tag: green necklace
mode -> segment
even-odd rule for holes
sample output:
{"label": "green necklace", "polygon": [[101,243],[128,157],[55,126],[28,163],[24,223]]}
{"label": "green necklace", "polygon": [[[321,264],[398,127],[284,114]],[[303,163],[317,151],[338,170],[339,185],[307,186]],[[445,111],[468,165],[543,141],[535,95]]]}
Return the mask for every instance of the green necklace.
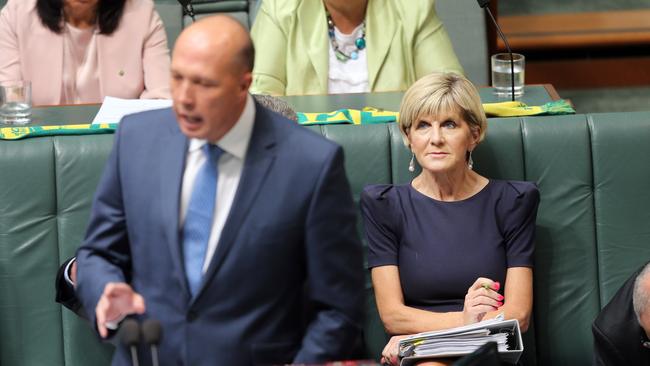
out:
{"label": "green necklace", "polygon": [[337,59],[342,62],[346,62],[351,59],[354,60],[358,59],[358,52],[366,48],[365,33],[365,21],[362,22],[362,32],[360,37],[355,40],[355,45],[356,49],[349,54],[344,53],[339,47],[337,40],[336,42],[335,34],[334,23],[329,12],[326,8],[327,23],[328,25],[328,33],[333,50]]}

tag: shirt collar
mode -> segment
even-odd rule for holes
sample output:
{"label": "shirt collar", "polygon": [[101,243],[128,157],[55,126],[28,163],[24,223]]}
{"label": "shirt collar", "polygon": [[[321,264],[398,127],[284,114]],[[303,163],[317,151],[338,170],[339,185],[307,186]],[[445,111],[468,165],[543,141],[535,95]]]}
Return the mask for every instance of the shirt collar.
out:
{"label": "shirt collar", "polygon": [[[242,160],[245,158],[252,133],[255,117],[255,104],[251,95],[248,94],[243,112],[238,120],[234,125],[216,144],[218,146],[227,153],[232,155]],[[208,142],[204,139],[197,139],[191,138],[189,145],[189,152],[193,152],[199,149]]]}

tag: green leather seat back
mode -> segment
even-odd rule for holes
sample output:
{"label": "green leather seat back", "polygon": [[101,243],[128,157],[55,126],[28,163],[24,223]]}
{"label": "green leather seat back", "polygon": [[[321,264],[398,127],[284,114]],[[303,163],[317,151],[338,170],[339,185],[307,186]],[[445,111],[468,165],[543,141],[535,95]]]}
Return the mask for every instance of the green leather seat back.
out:
{"label": "green leather seat back", "polygon": [[[533,323],[525,337],[524,365],[551,364],[590,365],[592,351],[591,322],[625,279],[639,266],[650,258],[650,234],[648,230],[650,199],[650,170],[643,158],[650,153],[650,113],[628,113],[497,119],[490,119],[487,137],[474,153],[475,169],[489,178],[537,181],[542,195],[538,214],[535,262]],[[20,141],[0,141],[0,253],[0,364],[5,365],[108,365],[112,348],[100,343],[88,324],[54,302],[54,277],[60,263],[71,255],[81,242],[87,222],[93,193],[112,143],[113,135],[88,135],[32,138]],[[357,205],[360,191],[368,183],[407,183],[414,175],[407,170],[410,153],[404,145],[396,124],[359,126],[341,125],[308,127],[342,145],[345,153],[345,165]],[[378,357],[387,339],[377,312],[369,277],[366,289],[368,310],[365,333],[369,357]],[[359,219],[359,234],[364,232]]]}
{"label": "green leather seat back", "polygon": [[[589,125],[591,131],[594,180],[595,217],[597,228],[597,245],[599,289],[601,308],[606,304],[629,276],[639,267],[650,259],[650,209],[650,166],[646,160],[650,153],[650,138],[649,113],[645,112],[638,113],[594,114],[590,116]],[[621,145],[629,148],[621,149]]]}
{"label": "green leather seat back", "polygon": [[68,257],[80,243],[88,217],[91,200],[113,136],[87,136],[82,139],[64,136],[39,138],[22,141],[0,143],[0,185],[0,291],[4,292],[0,300],[0,365],[94,365],[109,364],[112,349],[99,343],[88,325],[54,302],[54,280],[60,262]]}
{"label": "green leather seat back", "polygon": [[63,364],[63,357],[61,333],[61,308],[53,303],[54,296],[53,277],[57,269],[58,260],[56,183],[52,144],[44,144],[41,138],[12,144],[0,143],[0,172],[0,222],[0,290],[2,294],[0,301],[0,364],[9,365],[36,365]]}
{"label": "green leather seat back", "polygon": [[171,52],[176,40],[182,30],[184,25],[183,21],[182,8],[177,0],[155,0],[155,9],[159,14],[164,25],[167,36],[168,46]]}
{"label": "green leather seat back", "polygon": [[597,267],[593,199],[593,181],[589,131],[584,115],[561,116],[550,119],[525,118],[522,127],[526,179],[537,182],[542,195],[537,218],[537,234],[536,238],[534,311],[536,325],[537,361],[542,365],[568,364],[575,365],[586,365],[591,363],[592,345],[590,326],[599,309]]}
{"label": "green leather seat back", "polygon": [[[93,195],[104,167],[104,162],[109,154],[113,139],[113,135],[92,135],[79,138],[73,136],[60,136],[53,139],[55,150],[55,160],[56,192],[58,211],[58,225],[59,261],[63,261],[73,256],[83,239],[91,208]],[[63,309],[63,341],[65,365],[87,365],[106,364],[110,363],[113,350],[111,345],[98,343],[97,338],[91,330],[89,324],[67,309]],[[79,350],[92,350],[95,352],[80,352]]]}
{"label": "green leather seat back", "polygon": [[[315,126],[310,128],[343,146],[344,151],[346,172],[353,192],[355,204],[358,208],[360,194],[364,186],[371,183],[392,183],[391,171],[391,144],[389,131],[390,125],[378,124],[366,126],[361,130],[355,125]],[[385,333],[377,311],[369,272],[366,270],[366,316],[364,334],[368,355],[373,356],[380,355],[382,350],[389,338]],[[366,244],[361,216],[357,215],[358,232],[364,246],[364,256]],[[364,258],[364,271],[366,266]]]}
{"label": "green leather seat back", "polygon": [[464,70],[466,76],[476,85],[488,86],[490,81],[489,74],[490,66],[489,62],[487,26],[493,27],[492,23],[486,26],[486,17],[483,9],[479,7],[476,1],[468,0],[435,0],[436,12],[443,23],[452,43],[456,54]]}
{"label": "green leather seat back", "polygon": [[[259,0],[192,0],[192,6],[197,20],[206,16],[220,14],[226,14],[233,17],[242,23],[249,30],[258,7]],[[177,0],[154,0],[156,9],[162,19],[167,35],[169,48],[172,50],[176,40],[183,28],[191,24],[193,20],[187,16],[183,16],[183,11],[181,6]]]}
{"label": "green leather seat back", "polygon": [[[220,14],[225,14],[231,16],[239,21],[249,30],[251,25],[248,14],[249,8],[248,0],[194,0],[192,2],[195,14],[197,20],[205,16]],[[192,23],[192,19],[186,16],[183,19],[184,26],[187,26]]]}

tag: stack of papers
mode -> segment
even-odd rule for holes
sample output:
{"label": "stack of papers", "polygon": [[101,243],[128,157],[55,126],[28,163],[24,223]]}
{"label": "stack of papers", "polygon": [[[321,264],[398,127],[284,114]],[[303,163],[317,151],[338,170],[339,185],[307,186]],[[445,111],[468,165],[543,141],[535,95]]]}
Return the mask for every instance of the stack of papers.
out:
{"label": "stack of papers", "polygon": [[168,108],[172,106],[172,101],[165,99],[124,99],[106,96],[99,110],[92,123],[93,124],[115,123],[119,123],[122,117],[126,115],[149,110]]}
{"label": "stack of papers", "polygon": [[516,363],[523,350],[519,325],[517,319],[505,320],[495,318],[470,325],[438,331],[426,332],[413,335],[399,341],[399,354],[402,366],[418,359],[444,357],[455,357],[470,354],[488,342],[495,342],[501,358],[505,361]]}

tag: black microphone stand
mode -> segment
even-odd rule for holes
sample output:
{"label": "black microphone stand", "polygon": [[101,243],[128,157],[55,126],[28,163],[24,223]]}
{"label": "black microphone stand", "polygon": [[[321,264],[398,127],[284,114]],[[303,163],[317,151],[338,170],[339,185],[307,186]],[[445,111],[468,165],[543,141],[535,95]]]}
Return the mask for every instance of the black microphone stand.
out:
{"label": "black microphone stand", "polygon": [[131,318],[127,318],[127,319],[123,321],[120,327],[120,335],[122,343],[130,349],[132,365],[139,366],[139,360],[138,356],[137,347],[140,342],[141,337],[140,332],[140,324],[136,320]]}
{"label": "black microphone stand", "polygon": [[142,333],[145,344],[150,345],[151,354],[152,360],[152,366],[159,366],[158,347],[160,345],[162,338],[162,328],[160,322],[154,319],[148,319],[143,322],[142,328]]}
{"label": "black microphone stand", "polygon": [[497,32],[504,43],[509,54],[510,58],[510,64],[511,74],[510,72],[511,85],[512,101],[515,101],[515,91],[514,68],[514,59],[512,51],[505,35],[502,31],[491,11],[489,7],[490,0],[476,0],[481,8],[484,8],[491,19],[496,28]]}

